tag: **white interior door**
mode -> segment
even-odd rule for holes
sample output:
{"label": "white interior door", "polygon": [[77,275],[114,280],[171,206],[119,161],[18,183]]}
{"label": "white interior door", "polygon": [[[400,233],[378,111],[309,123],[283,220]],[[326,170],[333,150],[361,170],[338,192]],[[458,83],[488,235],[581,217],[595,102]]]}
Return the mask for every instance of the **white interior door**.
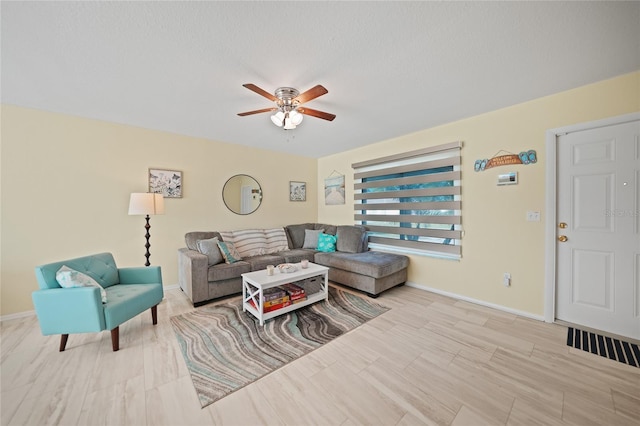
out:
{"label": "white interior door", "polygon": [[556,318],[566,321],[640,340],[640,121],[627,123],[570,133],[559,137],[557,145],[557,263],[557,295]]}
{"label": "white interior door", "polygon": [[252,201],[252,191],[251,193],[252,187],[250,186],[241,186],[241,204],[240,208],[241,214],[247,214],[253,212]]}

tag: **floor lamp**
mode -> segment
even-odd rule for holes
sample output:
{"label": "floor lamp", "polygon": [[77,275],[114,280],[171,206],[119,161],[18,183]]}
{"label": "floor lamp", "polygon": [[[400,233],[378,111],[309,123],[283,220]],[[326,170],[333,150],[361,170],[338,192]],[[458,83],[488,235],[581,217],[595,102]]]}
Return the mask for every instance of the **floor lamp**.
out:
{"label": "floor lamp", "polygon": [[150,245],[149,241],[150,237],[149,229],[150,229],[149,219],[150,221],[150,215],[155,215],[164,214],[164,198],[163,194],[149,193],[131,193],[128,214],[131,215],[146,215],[146,223],[145,227],[146,231],[145,238],[146,236],[146,252],[145,254],[146,260],[145,267],[150,265],[149,259],[150,255],[149,249]]}

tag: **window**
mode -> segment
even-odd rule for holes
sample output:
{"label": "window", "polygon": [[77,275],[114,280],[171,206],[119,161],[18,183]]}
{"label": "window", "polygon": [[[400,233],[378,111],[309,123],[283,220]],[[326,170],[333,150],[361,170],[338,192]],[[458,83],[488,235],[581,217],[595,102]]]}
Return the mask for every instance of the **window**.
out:
{"label": "window", "polygon": [[461,254],[461,185],[460,158],[461,142],[452,143],[353,164],[355,193],[354,198],[355,222],[366,226],[369,230],[369,244],[371,248],[380,248],[455,258],[459,258]]}

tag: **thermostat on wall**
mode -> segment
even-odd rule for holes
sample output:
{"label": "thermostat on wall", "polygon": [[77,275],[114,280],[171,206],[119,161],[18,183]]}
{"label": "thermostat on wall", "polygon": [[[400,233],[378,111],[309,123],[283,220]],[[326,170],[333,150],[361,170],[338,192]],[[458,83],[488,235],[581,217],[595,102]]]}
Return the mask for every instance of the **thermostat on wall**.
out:
{"label": "thermostat on wall", "polygon": [[509,172],[511,173],[502,174],[498,175],[498,179],[497,184],[498,186],[509,185],[513,185],[518,183],[517,172]]}

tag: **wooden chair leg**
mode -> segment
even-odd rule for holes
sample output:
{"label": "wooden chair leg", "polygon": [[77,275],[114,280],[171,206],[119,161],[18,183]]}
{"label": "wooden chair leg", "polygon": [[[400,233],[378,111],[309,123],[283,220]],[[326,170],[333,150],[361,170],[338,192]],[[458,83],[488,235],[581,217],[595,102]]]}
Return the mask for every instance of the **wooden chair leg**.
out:
{"label": "wooden chair leg", "polygon": [[113,351],[118,351],[119,349],[119,327],[117,327],[111,330],[112,347]]}
{"label": "wooden chair leg", "polygon": [[153,325],[156,325],[157,323],[157,305],[156,305],[151,308],[152,320]]}
{"label": "wooden chair leg", "polygon": [[59,351],[61,352],[65,350],[69,335],[67,334],[62,334],[61,337]]}

